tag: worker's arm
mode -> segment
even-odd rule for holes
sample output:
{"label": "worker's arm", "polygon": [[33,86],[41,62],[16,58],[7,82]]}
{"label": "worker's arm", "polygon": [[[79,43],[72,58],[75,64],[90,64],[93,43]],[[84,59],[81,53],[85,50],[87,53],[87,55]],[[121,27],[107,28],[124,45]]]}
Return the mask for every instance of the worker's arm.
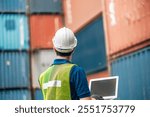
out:
{"label": "worker's arm", "polygon": [[[77,96],[78,94],[79,99],[82,100],[91,100],[91,94],[90,93],[88,84],[85,72],[84,71],[81,67],[77,66],[74,66],[73,70],[72,68],[72,74],[71,72],[72,76],[72,80],[71,78],[72,83],[71,81],[73,87],[75,90],[73,91],[76,91],[71,93],[77,93],[76,94]],[[73,94],[71,94],[73,95],[75,94]]]}

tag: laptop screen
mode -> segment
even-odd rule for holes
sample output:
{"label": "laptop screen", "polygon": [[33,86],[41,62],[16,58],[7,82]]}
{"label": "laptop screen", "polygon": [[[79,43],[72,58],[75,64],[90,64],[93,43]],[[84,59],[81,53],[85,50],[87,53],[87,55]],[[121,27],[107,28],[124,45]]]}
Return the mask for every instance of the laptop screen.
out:
{"label": "laptop screen", "polygon": [[114,77],[99,78],[90,80],[90,86],[89,86],[91,93],[91,95],[97,95],[101,96],[105,99],[113,99],[117,98],[118,84],[118,76],[112,76]]}

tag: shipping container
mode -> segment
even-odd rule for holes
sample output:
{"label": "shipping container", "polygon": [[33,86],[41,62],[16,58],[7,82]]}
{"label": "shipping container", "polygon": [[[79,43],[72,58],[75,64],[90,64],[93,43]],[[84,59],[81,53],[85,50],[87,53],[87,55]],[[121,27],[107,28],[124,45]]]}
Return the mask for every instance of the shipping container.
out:
{"label": "shipping container", "polygon": [[6,13],[8,12],[11,13],[9,12],[13,13],[11,12],[16,13],[25,13],[26,11],[26,0],[0,0],[0,12],[2,13]]}
{"label": "shipping container", "polygon": [[[123,51],[127,49],[129,49],[137,45],[138,46],[142,44],[144,44],[143,46],[147,46],[147,44],[145,45],[146,41],[149,40],[150,40],[150,17],[149,13],[150,9],[150,1],[146,0],[103,0],[104,10],[103,15],[104,13],[105,26],[106,34],[105,32],[107,38],[106,38],[108,42],[108,49],[109,55],[114,55]],[[138,47],[135,48],[139,49]]]}
{"label": "shipping container", "polygon": [[106,69],[106,57],[105,44],[105,40],[103,27],[103,23],[102,16],[99,17],[83,28],[78,32],[77,31],[76,35],[78,42],[78,44],[76,48],[74,53],[73,54],[72,61],[85,69],[86,73],[89,73],[99,71]]}
{"label": "shipping container", "polygon": [[39,89],[35,89],[34,94],[34,99],[37,100],[43,100],[43,98],[42,91]]}
{"label": "shipping container", "polygon": [[32,70],[33,86],[34,88],[38,88],[40,87],[39,84],[38,79],[41,73],[47,69],[49,67],[50,67],[53,62],[55,57],[56,57],[55,52],[52,50],[37,50],[39,51],[35,51],[32,55]]}
{"label": "shipping container", "polygon": [[62,22],[62,18],[61,15],[31,15],[30,18],[30,27],[31,43],[31,47],[32,49],[45,48],[51,48],[53,47],[52,43],[52,39],[56,31],[63,26]]}
{"label": "shipping container", "polygon": [[31,95],[29,90],[25,89],[16,89],[10,90],[12,89],[8,90],[9,89],[5,90],[0,90],[0,100],[31,100]]}
{"label": "shipping container", "polygon": [[137,100],[150,99],[150,46],[143,49],[133,53],[129,54],[125,56],[123,56],[113,61],[112,60],[111,67],[111,74],[119,76],[118,96],[118,99],[132,100]]}
{"label": "shipping container", "polygon": [[110,75],[108,69],[105,70],[100,72],[99,72],[88,75],[87,76],[88,83],[90,83],[90,80],[93,79],[100,78],[109,77]]}
{"label": "shipping container", "polygon": [[30,86],[29,75],[30,74],[29,71],[29,56],[27,52],[0,52],[0,88],[11,88],[24,87],[28,87]]}
{"label": "shipping container", "polygon": [[62,13],[62,3],[61,2],[63,1],[59,0],[30,0],[30,13]]}
{"label": "shipping container", "polygon": [[0,50],[13,50],[24,49],[28,49],[29,47],[29,38],[28,29],[27,16],[23,15],[19,14],[21,15],[13,14],[0,14],[0,33],[1,31],[0,38]]}
{"label": "shipping container", "polygon": [[84,26],[96,16],[100,14],[102,12],[101,1],[102,0],[93,0],[95,1],[91,0],[63,0],[63,7],[64,13],[65,25],[69,28],[73,30],[75,32],[76,32]]}

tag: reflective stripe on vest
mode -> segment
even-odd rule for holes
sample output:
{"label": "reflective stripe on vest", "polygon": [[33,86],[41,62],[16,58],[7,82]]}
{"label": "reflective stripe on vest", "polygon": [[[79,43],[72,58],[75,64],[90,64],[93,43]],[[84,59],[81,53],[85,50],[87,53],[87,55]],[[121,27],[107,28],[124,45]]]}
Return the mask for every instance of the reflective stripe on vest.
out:
{"label": "reflective stripe on vest", "polygon": [[71,100],[70,83],[70,74],[71,68],[75,65],[73,64],[62,64],[60,65],[53,65],[50,67],[44,72],[40,75],[39,81],[42,91],[44,99],[45,100]]}

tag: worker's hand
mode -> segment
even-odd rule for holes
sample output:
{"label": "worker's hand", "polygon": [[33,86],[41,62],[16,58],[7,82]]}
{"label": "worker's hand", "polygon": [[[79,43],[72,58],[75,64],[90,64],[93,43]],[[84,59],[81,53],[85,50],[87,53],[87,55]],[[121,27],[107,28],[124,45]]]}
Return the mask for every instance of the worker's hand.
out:
{"label": "worker's hand", "polygon": [[96,100],[96,99],[91,97],[91,100]]}
{"label": "worker's hand", "polygon": [[93,95],[91,96],[92,100],[104,100],[102,96],[97,95]]}

